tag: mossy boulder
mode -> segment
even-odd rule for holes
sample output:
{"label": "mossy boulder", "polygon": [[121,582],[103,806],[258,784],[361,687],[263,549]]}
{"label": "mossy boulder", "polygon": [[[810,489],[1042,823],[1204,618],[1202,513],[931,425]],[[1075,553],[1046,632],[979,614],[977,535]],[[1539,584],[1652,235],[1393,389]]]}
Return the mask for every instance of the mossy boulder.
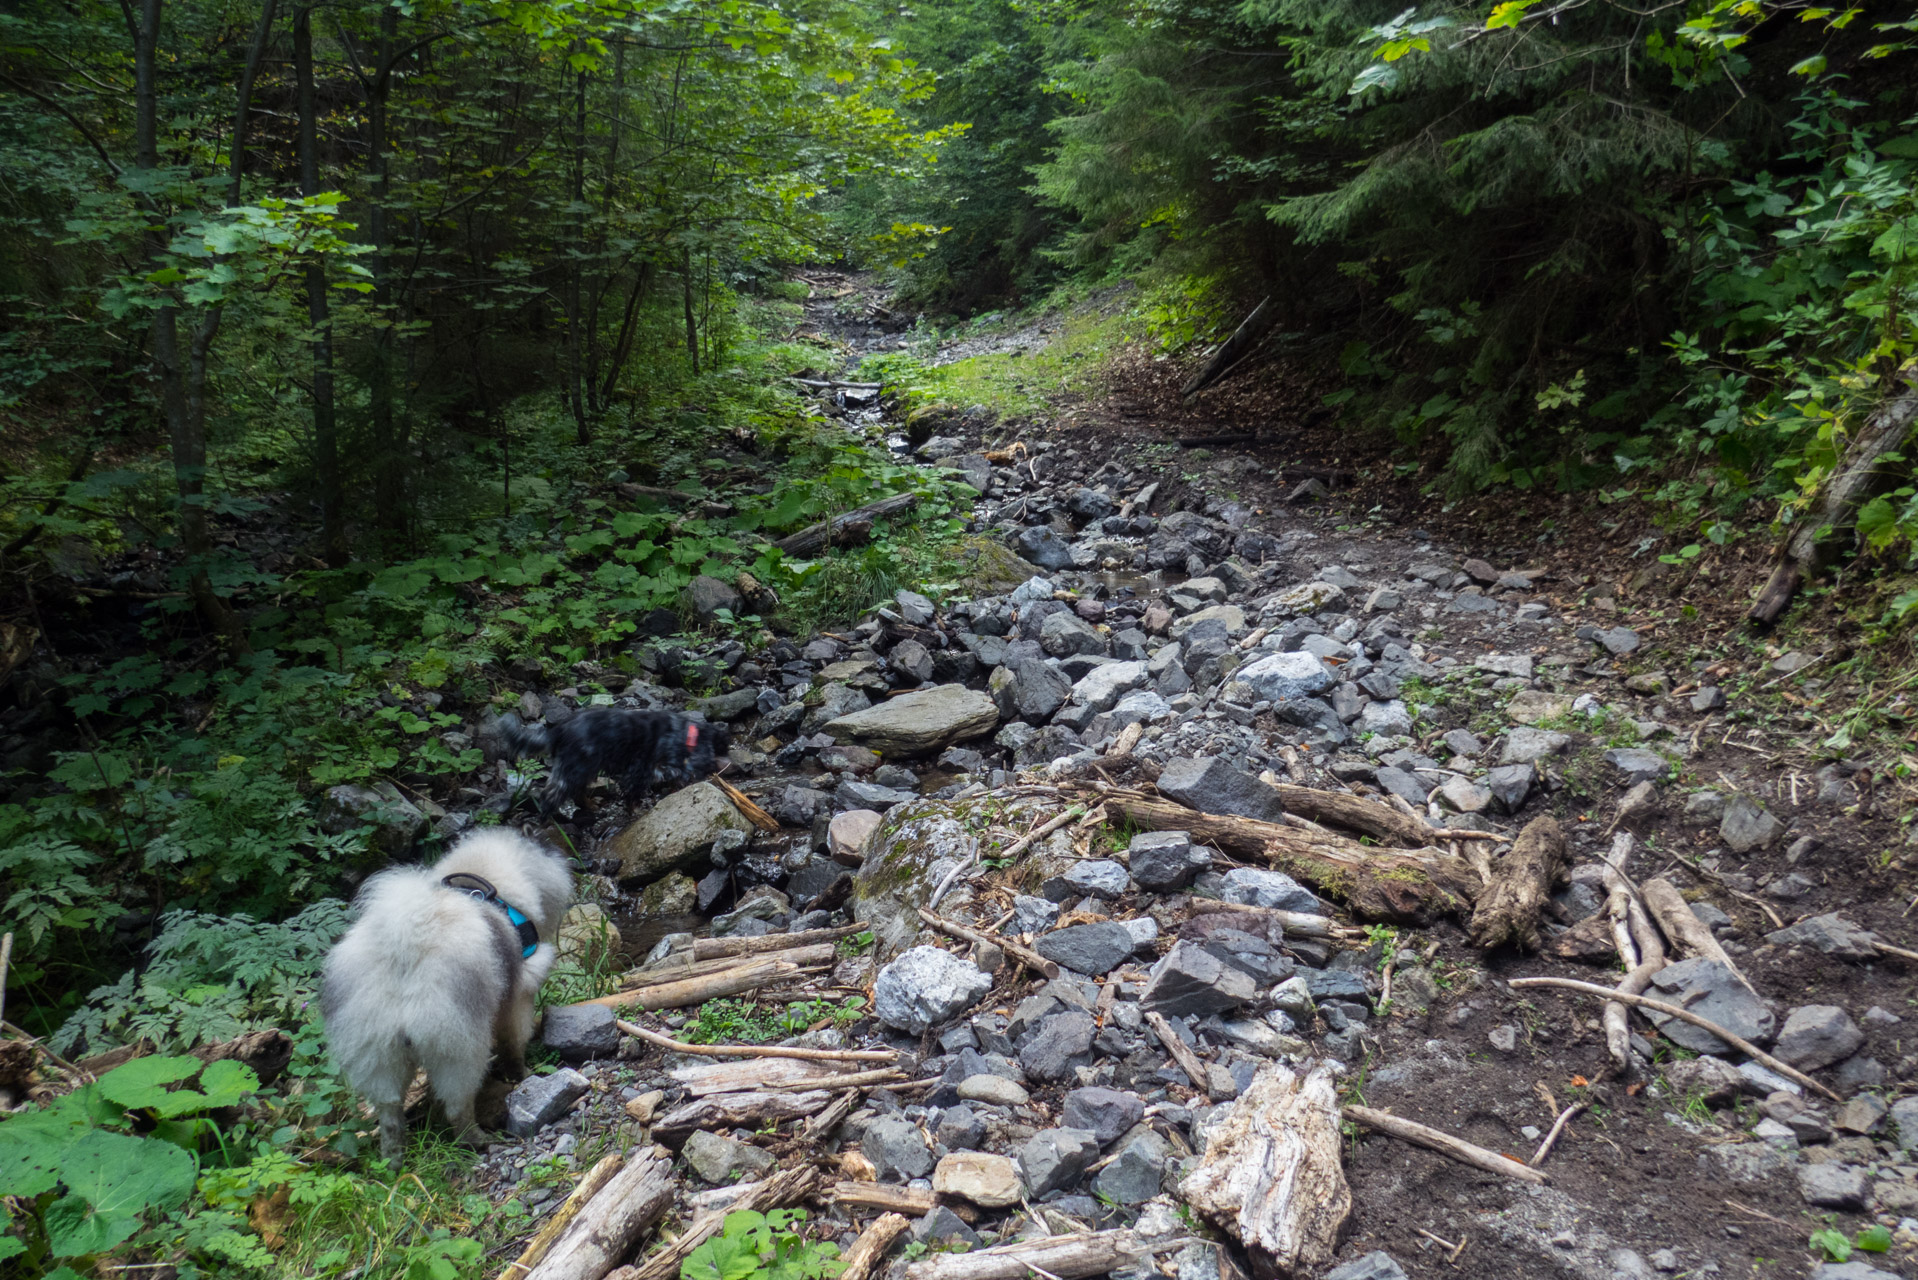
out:
{"label": "mossy boulder", "polygon": [[953,555],[955,570],[954,579],[962,596],[981,597],[1003,594],[1014,590],[1033,575],[1032,566],[1006,546],[982,537],[967,537],[960,542]]}

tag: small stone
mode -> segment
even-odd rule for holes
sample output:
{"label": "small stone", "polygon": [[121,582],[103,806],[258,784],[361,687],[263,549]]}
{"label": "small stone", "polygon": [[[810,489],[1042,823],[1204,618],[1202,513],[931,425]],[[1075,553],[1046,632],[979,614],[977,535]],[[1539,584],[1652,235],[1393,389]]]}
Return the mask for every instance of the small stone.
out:
{"label": "small stone", "polygon": [[569,1112],[576,1101],[590,1091],[590,1080],[568,1066],[548,1075],[529,1076],[506,1097],[506,1131],[514,1137],[529,1137]]}
{"label": "small stone", "polygon": [[879,1181],[903,1181],[924,1176],[933,1169],[933,1157],[919,1128],[902,1116],[891,1115],[880,1117],[867,1125],[861,1137],[860,1150],[873,1165]]}
{"label": "small stone", "polygon": [[916,1034],[961,1013],[991,990],[992,980],[975,965],[933,946],[918,946],[905,952],[881,970],[874,986],[874,1013],[887,1025]]}
{"label": "small stone", "polygon": [[1716,686],[1707,686],[1699,689],[1690,697],[1690,706],[1694,712],[1704,714],[1725,708],[1726,698],[1722,689]]}
{"label": "small stone", "polygon": [[1030,1093],[1017,1082],[997,1075],[981,1074],[967,1077],[956,1086],[956,1092],[962,1100],[979,1102],[997,1106],[1023,1106],[1030,1102]]}
{"label": "small stone", "polygon": [[1517,1044],[1518,1028],[1510,1023],[1493,1028],[1488,1034],[1488,1039],[1494,1048],[1502,1052],[1514,1052]]}
{"label": "small stone", "polygon": [[1622,626],[1599,632],[1595,637],[1595,641],[1614,656],[1624,656],[1636,651],[1640,646],[1640,639],[1636,632],[1629,628]]}
{"label": "small stone", "polygon": [[1487,773],[1486,785],[1496,803],[1507,813],[1517,813],[1528,799],[1537,779],[1536,767],[1527,763],[1497,767]]}
{"label": "small stone", "polygon": [[[1652,978],[1657,991],[1648,993],[1663,1001],[1679,1005],[1756,1044],[1768,1041],[1776,1024],[1774,1013],[1721,962],[1699,956],[1667,966]],[[1733,1050],[1712,1033],[1666,1014],[1651,1012],[1648,1016],[1669,1040],[1695,1052],[1719,1055],[1732,1054]]]}
{"label": "small stone", "polygon": [[1775,844],[1785,829],[1784,823],[1771,814],[1753,797],[1744,793],[1737,793],[1728,800],[1720,826],[1719,836],[1733,852],[1744,853]]}
{"label": "small stone", "polygon": [[1250,774],[1234,768],[1220,756],[1201,758],[1175,758],[1165,764],[1155,785],[1167,797],[1203,813],[1223,814],[1275,821],[1284,813],[1277,791]]}
{"label": "small stone", "polygon": [[549,1007],[545,1012],[541,1030],[541,1042],[570,1062],[614,1054],[619,1046],[620,1034],[616,1025],[617,1017],[610,1007],[596,1003]]}
{"label": "small stone", "polygon": [[[1780,946],[1804,946],[1824,954],[1857,961],[1869,961],[1877,958],[1876,935],[1852,922],[1841,914],[1833,913],[1806,919],[1766,935],[1767,941]],[[1871,1012],[1867,1011],[1866,1020],[1871,1021]]]}
{"label": "small stone", "polygon": [[1571,735],[1564,733],[1523,726],[1511,730],[1507,735],[1499,756],[1499,763],[1503,765],[1520,764],[1535,764],[1546,757],[1564,752],[1571,743]]}
{"label": "small stone", "polygon": [[865,845],[883,820],[883,815],[872,809],[850,809],[834,815],[828,826],[828,850],[833,859],[843,864],[857,866],[862,859]]}
{"label": "small stone", "polygon": [[1232,903],[1323,915],[1324,907],[1311,892],[1283,873],[1256,868],[1235,868],[1224,875],[1222,899]]}
{"label": "small stone", "polygon": [[1649,781],[1655,782],[1665,777],[1670,768],[1669,762],[1657,752],[1641,748],[1615,748],[1604,752],[1604,762],[1614,770],[1627,786]]}
{"label": "small stone", "polygon": [[1098,1026],[1090,1014],[1075,1010],[1056,1014],[1042,1021],[1020,1050],[1019,1065],[1028,1076],[1042,1080],[1056,1080],[1068,1077],[1081,1058],[1090,1052]]}
{"label": "small stone", "polygon": [[1374,1251],[1325,1273],[1322,1280],[1406,1280],[1406,1274],[1397,1262],[1388,1254],[1383,1251]]}
{"label": "small stone", "polygon": [[935,1132],[936,1140],[952,1151],[975,1149],[986,1141],[986,1128],[983,1121],[968,1107],[962,1105],[943,1108]]}
{"label": "small stone", "polygon": [[1126,867],[1115,861],[1100,859],[1090,859],[1078,863],[1062,877],[1076,894],[1111,901],[1123,896],[1129,887],[1130,878]]}
{"label": "small stone", "polygon": [[1019,1202],[1022,1197],[1022,1187],[1017,1168],[1012,1160],[1004,1156],[972,1151],[950,1153],[939,1161],[932,1175],[933,1190],[938,1193],[958,1196],[984,1208],[1002,1208]]}
{"label": "small stone", "polygon": [[1017,1160],[1029,1193],[1034,1200],[1076,1184],[1097,1155],[1099,1148],[1095,1135],[1087,1130],[1061,1128],[1040,1131],[1032,1136],[1020,1150]]}
{"label": "small stone", "polygon": [[1155,965],[1140,1002],[1143,1009],[1175,1017],[1199,1016],[1231,1010],[1258,998],[1258,985],[1249,973],[1227,964],[1195,942],[1181,941]]}
{"label": "small stone", "polygon": [[915,1243],[957,1250],[967,1250],[978,1247],[981,1243],[980,1237],[948,1206],[939,1203],[911,1226],[911,1234]]}
{"label": "small stone", "polygon": [[1773,1051],[1775,1057],[1803,1071],[1813,1071],[1836,1063],[1856,1052],[1864,1044],[1864,1037],[1845,1010],[1837,1006],[1811,1005],[1793,1009],[1788,1014]]}
{"label": "small stone", "polygon": [[1042,956],[1073,971],[1092,977],[1102,976],[1127,960],[1136,948],[1136,941],[1123,923],[1111,921],[1072,926],[1046,933],[1035,941],[1034,947]]}
{"label": "small stone", "polygon": [[1102,1087],[1089,1087],[1075,1090],[1067,1094],[1060,1114],[1062,1124],[1067,1128],[1091,1131],[1100,1145],[1105,1145],[1129,1130],[1144,1117],[1145,1103],[1136,1094]]}
{"label": "small stone", "polygon": [[1887,1104],[1877,1094],[1863,1093],[1852,1098],[1838,1108],[1831,1119],[1833,1128],[1841,1131],[1864,1135],[1874,1133],[1882,1124],[1888,1113]]}
{"label": "small stone", "polygon": [[1160,1195],[1170,1151],[1167,1141],[1149,1128],[1125,1145],[1116,1158],[1100,1171],[1095,1181],[1095,1190],[1105,1200],[1125,1206],[1140,1204]]}
{"label": "small stone", "polygon": [[1211,861],[1210,852],[1193,847],[1188,833],[1177,831],[1156,831],[1137,834],[1128,845],[1128,861],[1132,879],[1148,891],[1162,893],[1177,892],[1187,887],[1198,873],[1209,868]]}
{"label": "small stone", "polygon": [[706,1182],[717,1185],[729,1184],[743,1177],[765,1172],[776,1165],[776,1159],[770,1152],[716,1133],[695,1130],[685,1141],[681,1154],[693,1171]]}
{"label": "small stone", "polygon": [[1682,1098],[1699,1097],[1708,1106],[1723,1106],[1735,1101],[1744,1090],[1745,1079],[1734,1067],[1717,1057],[1703,1056],[1696,1058],[1676,1061],[1665,1064],[1663,1072],[1667,1084]]}
{"label": "small stone", "polygon": [[1800,1166],[1796,1171],[1800,1193],[1807,1202],[1816,1207],[1844,1210],[1862,1210],[1866,1204],[1867,1180],[1865,1170],[1836,1162]]}

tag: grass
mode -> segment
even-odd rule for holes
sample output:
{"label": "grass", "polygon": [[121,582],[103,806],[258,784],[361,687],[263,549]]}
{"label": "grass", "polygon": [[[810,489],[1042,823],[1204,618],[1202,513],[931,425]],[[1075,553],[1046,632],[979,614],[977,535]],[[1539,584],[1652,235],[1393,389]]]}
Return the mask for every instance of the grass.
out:
{"label": "grass", "polygon": [[[1022,354],[1009,352],[979,355],[932,367],[907,352],[870,357],[860,366],[863,376],[879,375],[904,387],[911,406],[942,404],[959,408],[981,403],[1007,416],[1032,416],[1050,411],[1055,393],[1087,394],[1097,390],[1106,361],[1128,336],[1132,320],[1125,310],[1106,313],[1081,309],[1068,312],[1057,322],[1061,331],[1044,348]],[[1036,322],[1036,318],[1007,322],[1003,327],[1007,332]]]}
{"label": "grass", "polygon": [[682,1033],[684,1041],[697,1044],[730,1043],[759,1044],[798,1035],[824,1021],[840,1027],[864,1017],[866,1000],[858,996],[837,1002],[820,999],[790,1003],[782,1009],[752,1000],[732,998],[710,1000],[700,1006],[695,1022]]}

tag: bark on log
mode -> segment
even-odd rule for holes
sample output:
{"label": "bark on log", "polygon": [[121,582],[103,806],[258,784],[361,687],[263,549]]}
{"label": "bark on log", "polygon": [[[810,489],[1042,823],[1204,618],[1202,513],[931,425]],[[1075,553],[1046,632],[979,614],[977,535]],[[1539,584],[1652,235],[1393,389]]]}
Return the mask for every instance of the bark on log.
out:
{"label": "bark on log", "polygon": [[784,1171],[773,1176],[723,1210],[714,1210],[698,1215],[681,1235],[636,1266],[623,1267],[613,1275],[619,1280],[677,1280],[685,1260],[695,1249],[720,1231],[728,1213],[747,1210],[759,1212],[795,1204],[810,1194],[817,1180],[817,1171],[808,1166]]}
{"label": "bark on log", "polygon": [[1254,309],[1221,346],[1204,368],[1181,388],[1181,398],[1189,399],[1219,380],[1254,350],[1279,319],[1280,311],[1269,295]]}
{"label": "bark on log", "polygon": [[1282,1275],[1317,1275],[1331,1263],[1353,1202],[1342,1168],[1336,1084],[1324,1066],[1303,1076],[1279,1063],[1266,1063],[1208,1139],[1203,1160],[1182,1185],[1182,1196],[1196,1211],[1237,1238],[1257,1262],[1256,1272]]}
{"label": "bark on log", "polygon": [[1263,858],[1332,899],[1343,902],[1358,919],[1420,924],[1445,915],[1461,915],[1468,911],[1478,890],[1477,877],[1463,860],[1436,849],[1392,850],[1373,848],[1337,835],[1321,835],[1258,820],[1201,813],[1175,803],[1134,792],[1112,792],[1103,799],[1108,808],[1124,814],[1146,830],[1187,830],[1196,842],[1212,844],[1243,859]]}
{"label": "bark on log", "polygon": [[1026,1280],[1031,1274],[1074,1280],[1111,1273],[1147,1252],[1136,1236],[1127,1230],[1036,1238],[957,1254],[932,1255],[906,1265],[905,1280]]}
{"label": "bark on log", "polygon": [[776,959],[764,958],[709,974],[648,985],[582,1002],[605,1005],[613,1008],[636,1007],[649,1011],[701,1004],[708,1000],[759,988],[794,976],[802,972],[801,966]]}
{"label": "bark on log", "polygon": [[[1663,942],[1633,894],[1628,881],[1615,866],[1607,869],[1608,911],[1614,920],[1614,935],[1629,968],[1615,989],[1626,996],[1642,995],[1654,976],[1668,963]],[[1604,1005],[1601,1017],[1608,1050],[1617,1072],[1622,1075],[1631,1070],[1629,1007],[1623,1000],[1611,1000]]]}
{"label": "bark on log", "polygon": [[800,966],[828,964],[836,958],[836,945],[832,943],[816,943],[811,945],[762,950],[748,961],[736,956],[723,956],[706,959],[680,959],[689,953],[680,953],[677,964],[663,963],[657,968],[634,970],[620,977],[622,991],[597,999],[603,1003],[611,1003],[623,997],[623,992],[674,982],[696,979],[731,971],[754,961],[778,961]]}
{"label": "bark on log", "polygon": [[808,1061],[892,1063],[898,1061],[898,1054],[890,1050],[826,1050],[780,1046],[697,1045],[684,1043],[620,1019],[615,1026],[623,1033],[675,1052],[702,1056],[732,1058],[788,1058]]}
{"label": "bark on log", "polygon": [[660,1220],[672,1203],[676,1187],[671,1160],[654,1150],[632,1156],[625,1165],[582,1209],[525,1280],[600,1280],[630,1251],[641,1235]]}
{"label": "bark on log", "polygon": [[[853,1181],[839,1181],[832,1187],[831,1200],[836,1206],[871,1209],[919,1217],[931,1211],[939,1201],[932,1191],[873,1182]],[[953,1206],[957,1213],[962,1206]]]}
{"label": "bark on log", "polygon": [[834,1102],[823,1111],[807,1119],[800,1132],[800,1139],[805,1142],[813,1142],[828,1137],[849,1115],[864,1095],[858,1089],[846,1089],[837,1095]]}
{"label": "bark on log", "polygon": [[807,558],[818,554],[829,546],[852,545],[864,540],[876,519],[906,511],[916,504],[917,495],[908,493],[892,496],[809,526],[771,544],[787,555],[796,558]]}
{"label": "bark on log", "polygon": [[1565,863],[1565,836],[1556,819],[1547,815],[1535,819],[1522,830],[1512,848],[1497,866],[1491,883],[1479,894],[1469,930],[1472,943],[1487,949],[1507,942],[1530,951],[1539,948],[1538,918]]}
{"label": "bark on log", "polygon": [[498,1280],[522,1280],[546,1255],[554,1242],[567,1228],[589,1202],[621,1168],[625,1157],[616,1153],[602,1158],[576,1185],[560,1208],[552,1213],[516,1259],[500,1272]]}
{"label": "bark on log", "polygon": [[878,1218],[864,1230],[843,1257],[843,1267],[836,1280],[865,1280],[877,1262],[881,1260],[894,1243],[909,1227],[909,1220],[901,1214],[887,1213]]}
{"label": "bark on log", "polygon": [[1285,810],[1315,821],[1344,827],[1408,848],[1429,847],[1438,834],[1428,823],[1361,796],[1280,783],[1274,784]]}
{"label": "bark on log", "polygon": [[841,1089],[848,1087],[840,1077],[864,1074],[858,1067],[842,1072],[831,1064],[784,1058],[769,1058],[741,1061],[725,1061],[677,1068],[669,1072],[670,1077],[687,1088],[689,1096],[697,1098],[718,1094],[791,1087],[806,1084],[816,1088]]}
{"label": "bark on log", "polygon": [[1815,512],[1809,513],[1775,552],[1772,574],[1747,613],[1751,621],[1768,627],[1784,612],[1800,584],[1829,565],[1843,547],[1860,507],[1895,483],[1898,472],[1883,465],[1885,456],[1901,446],[1918,420],[1918,361],[1901,368],[1895,380],[1905,385],[1905,391],[1876,410],[1848,446],[1844,458],[1825,483]]}
{"label": "bark on log", "polygon": [[694,940],[693,959],[700,960],[760,953],[835,941],[865,929],[863,923],[789,933],[752,937],[702,938]]}
{"label": "bark on log", "polygon": [[1367,1107],[1348,1106],[1343,1109],[1343,1115],[1357,1124],[1428,1148],[1446,1156],[1485,1171],[1539,1184],[1549,1182],[1547,1176],[1517,1160],[1478,1146],[1436,1129]]}
{"label": "bark on log", "polygon": [[822,1089],[795,1093],[756,1091],[719,1094],[685,1103],[655,1121],[653,1132],[656,1138],[675,1143],[698,1129],[721,1131],[742,1127],[755,1128],[769,1121],[776,1124],[809,1116],[825,1109],[833,1098],[831,1092]]}
{"label": "bark on log", "polygon": [[1699,919],[1674,885],[1660,877],[1641,885],[1641,895],[1646,906],[1674,947],[1682,946],[1694,955],[1716,961],[1724,966],[1754,995],[1759,994],[1748,979],[1731,959],[1707,926]]}

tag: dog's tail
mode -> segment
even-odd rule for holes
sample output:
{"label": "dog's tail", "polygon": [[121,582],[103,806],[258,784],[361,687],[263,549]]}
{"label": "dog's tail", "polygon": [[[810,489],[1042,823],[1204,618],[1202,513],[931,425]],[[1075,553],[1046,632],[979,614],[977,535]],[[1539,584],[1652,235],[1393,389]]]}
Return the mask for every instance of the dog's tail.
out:
{"label": "dog's tail", "polygon": [[547,756],[551,750],[551,737],[549,728],[544,724],[527,725],[521,721],[517,714],[510,712],[501,717],[500,723],[502,740],[506,748],[508,759],[514,759]]}

